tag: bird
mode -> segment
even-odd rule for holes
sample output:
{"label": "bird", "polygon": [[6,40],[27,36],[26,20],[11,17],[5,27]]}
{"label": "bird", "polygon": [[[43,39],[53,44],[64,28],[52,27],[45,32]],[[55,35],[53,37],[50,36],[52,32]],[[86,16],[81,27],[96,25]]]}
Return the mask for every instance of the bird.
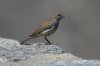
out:
{"label": "bird", "polygon": [[59,23],[64,17],[64,15],[62,13],[56,12],[53,14],[46,20],[36,29],[35,30],[32,34],[28,36],[28,38],[21,42],[22,45],[27,41],[31,39],[37,38],[40,37],[44,37],[44,38],[47,42],[49,44],[53,44],[48,40],[47,36],[49,36],[55,33],[59,25]]}

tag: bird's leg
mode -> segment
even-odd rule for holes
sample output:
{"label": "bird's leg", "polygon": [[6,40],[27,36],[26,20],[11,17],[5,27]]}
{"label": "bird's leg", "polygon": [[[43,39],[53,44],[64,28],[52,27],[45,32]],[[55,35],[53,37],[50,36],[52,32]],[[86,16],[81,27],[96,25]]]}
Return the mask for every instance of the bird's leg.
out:
{"label": "bird's leg", "polygon": [[24,40],[24,41],[21,42],[21,45],[24,45],[25,42],[31,39],[32,39],[32,37],[28,37],[30,38]]}
{"label": "bird's leg", "polygon": [[46,41],[50,44],[52,44],[47,38],[46,36],[44,37]]}

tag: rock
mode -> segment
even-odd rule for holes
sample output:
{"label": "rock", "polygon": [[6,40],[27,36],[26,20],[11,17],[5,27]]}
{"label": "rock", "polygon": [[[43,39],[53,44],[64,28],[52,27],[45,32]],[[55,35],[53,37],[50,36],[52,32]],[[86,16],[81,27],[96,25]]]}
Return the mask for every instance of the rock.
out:
{"label": "rock", "polygon": [[21,62],[20,61],[18,62],[8,62],[4,63],[0,62],[0,66],[100,66],[100,61],[98,60],[75,60],[67,61],[69,60],[64,60],[62,61],[56,61],[44,63],[38,63],[40,64],[36,63],[32,62],[34,61],[26,62],[28,61],[24,62],[25,61]]}
{"label": "rock", "polygon": [[17,61],[26,60],[38,55],[49,53],[49,54],[53,53],[51,54],[59,54],[63,53],[62,47],[61,49],[57,44],[52,45],[48,45],[45,43],[36,43],[29,45],[20,45],[20,43],[18,41],[10,39],[0,38],[0,61],[4,61],[3,62],[8,60],[13,61]]}
{"label": "rock", "polygon": [[51,45],[44,43],[34,43],[30,45],[20,45],[20,43],[18,41],[10,39],[2,38],[0,38],[0,66],[93,66],[97,65],[95,66],[100,66],[100,61],[96,60],[84,60],[80,58],[69,53],[64,53],[62,48],[61,48],[56,44]]}
{"label": "rock", "polygon": [[[100,66],[100,61],[98,60],[74,60],[72,61],[56,61],[47,63],[35,64],[29,66]],[[18,65],[17,64],[17,66],[18,66]],[[22,66],[23,66],[23,65],[22,64]],[[27,66],[28,66],[28,65],[27,64]]]}
{"label": "rock", "polygon": [[16,40],[5,38],[0,38],[0,49],[3,48],[10,50],[12,50],[12,49],[20,46],[20,43]]}
{"label": "rock", "polygon": [[46,53],[46,54],[37,55],[33,58],[35,59],[28,60],[24,62],[31,62],[32,60],[32,64],[34,62],[36,64],[45,63],[59,61],[64,61],[68,60],[69,61],[76,60],[80,60],[82,59],[69,53],[55,54]]}

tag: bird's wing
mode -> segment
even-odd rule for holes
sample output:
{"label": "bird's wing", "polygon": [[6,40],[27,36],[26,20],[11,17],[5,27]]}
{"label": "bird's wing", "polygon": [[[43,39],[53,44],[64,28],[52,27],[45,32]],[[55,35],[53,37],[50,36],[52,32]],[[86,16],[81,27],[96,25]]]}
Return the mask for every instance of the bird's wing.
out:
{"label": "bird's wing", "polygon": [[29,37],[32,37],[42,32],[47,29],[50,29],[53,25],[53,21],[52,23],[49,19],[48,21],[46,21],[40,25],[40,27],[35,30]]}

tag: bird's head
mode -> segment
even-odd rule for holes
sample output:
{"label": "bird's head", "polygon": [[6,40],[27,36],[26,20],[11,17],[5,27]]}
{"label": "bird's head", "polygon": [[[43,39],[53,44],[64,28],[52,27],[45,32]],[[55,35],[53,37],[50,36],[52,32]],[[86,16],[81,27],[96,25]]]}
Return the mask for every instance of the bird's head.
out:
{"label": "bird's head", "polygon": [[58,19],[56,20],[60,20],[64,17],[63,14],[57,12],[53,14],[52,17]]}

